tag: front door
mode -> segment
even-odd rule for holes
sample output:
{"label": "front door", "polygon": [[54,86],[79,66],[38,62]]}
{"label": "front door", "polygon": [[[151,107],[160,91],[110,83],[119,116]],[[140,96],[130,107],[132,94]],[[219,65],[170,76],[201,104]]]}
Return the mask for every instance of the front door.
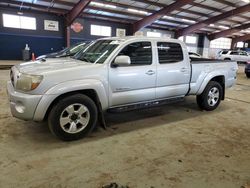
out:
{"label": "front door", "polygon": [[141,102],[155,99],[156,70],[156,66],[153,62],[152,43],[146,41],[144,42],[135,42],[129,44],[120,51],[118,55],[125,55],[131,57],[131,65],[124,67],[109,67],[109,81],[110,85],[109,106],[111,107]]}

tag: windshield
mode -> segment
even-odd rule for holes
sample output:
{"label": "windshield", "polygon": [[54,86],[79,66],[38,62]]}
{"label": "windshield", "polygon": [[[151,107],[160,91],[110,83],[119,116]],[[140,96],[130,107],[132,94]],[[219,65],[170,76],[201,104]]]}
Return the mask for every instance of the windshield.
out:
{"label": "windshield", "polygon": [[97,63],[102,64],[114,50],[119,44],[119,41],[115,40],[100,40],[95,42],[94,42],[87,47],[86,49],[81,51],[74,56],[75,59],[88,62],[91,63]]}
{"label": "windshield", "polygon": [[78,43],[76,44],[75,44],[60,51],[60,53],[70,54],[74,54],[81,50],[86,46],[88,45],[85,43]]}

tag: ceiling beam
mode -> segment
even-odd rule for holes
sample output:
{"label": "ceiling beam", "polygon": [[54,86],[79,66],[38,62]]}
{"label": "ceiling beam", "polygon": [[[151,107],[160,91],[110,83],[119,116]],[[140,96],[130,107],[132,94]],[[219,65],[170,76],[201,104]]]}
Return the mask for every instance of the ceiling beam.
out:
{"label": "ceiling beam", "polygon": [[[177,9],[175,10],[180,10],[182,12],[187,12],[187,13],[203,17],[209,18],[210,16],[210,15],[203,13],[194,11],[187,9],[185,9],[180,7]],[[221,13],[224,11],[222,10],[199,3],[198,3],[193,2],[189,4],[195,6],[202,8],[206,8],[205,9]],[[148,0],[136,0],[142,3],[144,3],[150,5],[155,5],[153,6],[162,7],[160,8],[167,6],[166,4],[157,2],[153,2]],[[233,20],[228,20],[231,22],[235,24],[240,24],[240,22]],[[228,6],[232,6],[236,8],[237,6],[232,3],[229,2],[230,5],[226,5]],[[249,18],[245,16],[239,15],[241,17],[247,20],[249,19]],[[218,1],[223,1],[224,3],[224,0],[220,0]],[[219,0],[215,0],[217,1]]]}
{"label": "ceiling beam", "polygon": [[228,35],[232,35],[230,34],[236,33],[240,31],[245,29],[250,28],[250,23],[245,24],[241,25],[240,26],[229,29],[219,32],[208,35],[209,40],[213,40],[218,38],[227,36]]}
{"label": "ceiling beam", "polygon": [[242,36],[234,38],[233,37],[233,42],[242,42],[246,41],[250,39],[250,34],[247,34]]}
{"label": "ceiling beam", "polygon": [[133,24],[133,31],[134,33],[139,30],[151,24],[155,21],[161,18],[166,15],[170,15],[170,13],[178,8],[183,6],[189,3],[195,1],[193,0],[177,0],[177,1],[169,5],[154,13],[140,20]]}
{"label": "ceiling beam", "polygon": [[80,0],[69,12],[66,16],[66,25],[69,26],[73,23],[73,22],[83,11],[88,5],[91,1],[92,0]]}
{"label": "ceiling beam", "polygon": [[246,12],[248,12],[250,9],[250,4],[247,4],[247,5],[236,8],[230,11],[228,11],[219,15],[215,16],[203,21],[197,23],[185,28],[178,31],[177,33],[177,37],[181,36],[186,35],[202,28],[208,25],[219,21],[232,16]]}
{"label": "ceiling beam", "polygon": [[[23,2],[22,8],[25,10],[33,10],[33,11],[35,10],[40,12],[55,13],[53,14],[64,15],[66,12],[66,10],[57,8],[53,8],[47,9],[45,6],[31,3],[25,2]],[[21,3],[17,1],[1,0],[1,3],[6,3],[6,7],[10,7],[15,8],[18,8],[13,6],[19,6],[20,4]]]}

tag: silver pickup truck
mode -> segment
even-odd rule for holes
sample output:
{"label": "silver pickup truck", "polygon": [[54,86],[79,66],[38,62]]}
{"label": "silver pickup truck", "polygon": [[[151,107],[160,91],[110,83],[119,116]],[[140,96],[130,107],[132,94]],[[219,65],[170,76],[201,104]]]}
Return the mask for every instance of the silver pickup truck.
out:
{"label": "silver pickup truck", "polygon": [[106,38],[97,40],[90,44],[88,48],[71,58],[65,58],[49,59],[32,62],[22,63],[11,68],[10,80],[7,84],[7,90],[9,97],[12,116],[25,120],[39,121],[48,120],[49,127],[51,132],[63,140],[75,140],[83,137],[94,128],[98,120],[105,126],[103,112],[107,111],[112,112],[116,112],[148,107],[183,100],[184,97],[190,95],[196,95],[198,106],[202,109],[210,111],[215,109],[225,97],[225,89],[233,86],[236,81],[237,63],[232,61],[220,61],[197,58],[190,59],[186,46],[182,41],[172,39],[168,39],[141,37],[126,37],[122,38]]}

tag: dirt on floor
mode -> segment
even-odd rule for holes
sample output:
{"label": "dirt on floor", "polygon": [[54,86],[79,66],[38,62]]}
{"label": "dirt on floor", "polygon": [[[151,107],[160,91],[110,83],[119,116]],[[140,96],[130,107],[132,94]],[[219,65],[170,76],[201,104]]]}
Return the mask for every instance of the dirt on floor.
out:
{"label": "dirt on floor", "polygon": [[9,70],[0,70],[0,187],[64,188],[62,187],[100,188],[113,182],[131,188],[212,188],[250,188],[250,80],[245,77],[241,68],[238,77],[237,85],[233,88],[226,91],[226,98],[216,110],[211,112],[201,111],[197,108],[195,97],[187,97],[185,102],[149,109],[117,114],[106,114],[108,129],[97,128],[90,136],[79,141],[71,142],[63,142],[51,135],[45,123],[27,122],[13,118],[10,113],[6,92],[6,82],[9,78]]}

